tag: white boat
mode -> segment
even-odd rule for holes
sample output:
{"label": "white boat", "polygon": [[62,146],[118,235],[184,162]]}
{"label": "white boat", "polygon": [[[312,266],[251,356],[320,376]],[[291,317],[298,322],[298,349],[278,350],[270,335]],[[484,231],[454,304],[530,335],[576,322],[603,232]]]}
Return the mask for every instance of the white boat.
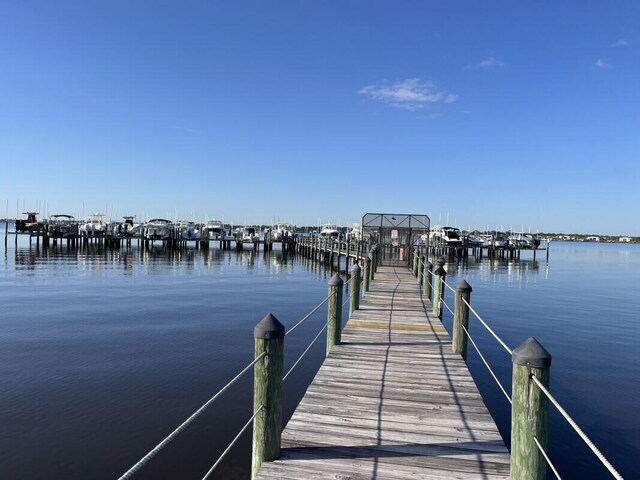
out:
{"label": "white boat", "polygon": [[460,229],[453,227],[444,227],[437,225],[429,232],[429,239],[431,244],[435,245],[439,244],[443,244],[451,246],[461,245],[462,241],[460,235]]}
{"label": "white boat", "polygon": [[534,239],[532,236],[521,233],[516,233],[509,236],[508,242],[511,247],[522,249],[534,249]]}
{"label": "white boat", "polygon": [[466,238],[466,244],[473,247],[480,246],[484,245],[484,241],[481,237],[477,235],[469,234]]}
{"label": "white boat", "polygon": [[141,223],[134,223],[134,216],[124,216],[124,222],[119,223],[114,229],[114,233],[119,236],[130,237],[139,234],[141,229]]}
{"label": "white boat", "polygon": [[182,220],[178,222],[178,234],[180,239],[185,240],[192,240],[197,241],[202,239],[201,227],[192,221]]}
{"label": "white boat", "polygon": [[166,240],[170,238],[172,224],[170,220],[158,218],[147,221],[144,227],[145,229],[145,238],[149,240]]}
{"label": "white boat", "polygon": [[328,223],[328,224],[323,225],[320,231],[319,236],[319,237],[324,238],[338,238],[340,234],[340,233],[337,229],[335,224]]}
{"label": "white boat", "polygon": [[287,224],[277,224],[270,229],[271,236],[274,241],[281,241],[293,235],[293,231],[294,231],[293,227]]}
{"label": "white boat", "polygon": [[84,223],[80,225],[79,230],[80,235],[87,236],[98,236],[106,234],[107,224],[104,220],[104,215],[99,213],[94,213],[96,214],[89,215]]}
{"label": "white boat", "polygon": [[245,227],[236,229],[236,241],[239,241],[243,243],[253,243],[259,240],[259,229],[255,227]]}
{"label": "white boat", "polygon": [[353,223],[349,229],[348,228],[347,237],[350,241],[355,241],[360,240],[362,231],[361,226],[361,224],[357,223]]}
{"label": "white boat", "polygon": [[225,235],[224,225],[221,221],[214,219],[208,221],[205,227],[205,235],[211,240],[219,240],[224,239]]}
{"label": "white boat", "polygon": [[494,234],[485,234],[481,235],[485,246],[496,248],[505,248],[508,244],[508,239],[499,233]]}

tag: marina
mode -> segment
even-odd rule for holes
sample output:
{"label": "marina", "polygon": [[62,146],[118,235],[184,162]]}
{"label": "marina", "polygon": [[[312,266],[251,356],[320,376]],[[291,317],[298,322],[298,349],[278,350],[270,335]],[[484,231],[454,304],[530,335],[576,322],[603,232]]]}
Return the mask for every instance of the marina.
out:
{"label": "marina", "polygon": [[[267,250],[260,252],[252,249],[242,251],[242,250],[234,252],[233,250],[228,251],[216,248],[211,250],[207,249],[193,248],[182,249],[154,248],[148,250],[144,248],[137,249],[121,249],[107,248],[105,245],[89,244],[85,247],[77,248],[49,248],[50,249],[36,248],[24,243],[27,239],[25,235],[20,235],[18,248],[13,250],[13,241],[8,243],[8,249],[5,250],[5,255],[12,251],[15,251],[16,255],[14,261],[5,256],[5,274],[9,272],[8,268],[15,262],[15,266],[26,272],[32,271],[36,272],[49,263],[54,262],[56,258],[63,258],[67,255],[71,254],[76,261],[81,261],[83,265],[92,265],[86,263],[89,259],[94,258],[94,255],[98,255],[95,259],[100,261],[95,266],[105,264],[96,271],[92,266],[89,271],[101,272],[100,271],[108,272],[112,267],[108,270],[104,270],[110,263],[102,263],[111,257],[117,263],[112,263],[118,270],[121,264],[125,269],[124,271],[130,271],[129,275],[133,274],[133,278],[145,278],[140,276],[140,269],[149,261],[149,268],[158,261],[170,261],[170,265],[174,265],[167,273],[176,268],[183,269],[185,266],[192,265],[195,259],[200,258],[198,262],[201,266],[197,268],[196,272],[201,272],[198,276],[207,272],[210,267],[205,266],[209,264],[213,266],[218,264],[221,260],[225,259],[222,264],[225,264],[230,261],[234,262],[238,262],[238,267],[243,270],[253,271],[259,265],[260,271],[268,266],[266,265],[280,265],[273,271],[275,275],[280,276],[281,274],[276,272],[285,272],[290,271],[297,263],[305,269],[309,269],[305,275],[311,274],[311,279],[316,278],[315,283],[320,279],[320,283],[325,285],[332,275],[339,271],[345,280],[345,286],[344,299],[347,305],[352,301],[351,294],[352,290],[350,284],[353,280],[353,267],[355,259],[359,258],[364,271],[367,268],[366,261],[363,261],[363,256],[368,248],[356,241],[349,240],[345,242],[319,238],[307,237],[302,237],[293,250],[289,251],[283,251],[279,248],[273,251]],[[558,261],[562,263],[562,256],[557,261],[554,253],[554,260],[550,266],[545,262],[542,263],[530,257],[529,259],[520,259],[516,258],[512,259],[496,257],[464,256],[451,255],[446,257],[447,259],[445,266],[447,271],[447,282],[452,285],[456,282],[455,278],[461,274],[459,272],[461,268],[466,269],[465,265],[489,265],[493,264],[500,265],[510,265],[510,269],[517,267],[509,276],[504,278],[509,278],[517,272],[521,272],[523,277],[514,277],[513,280],[520,282],[527,281],[539,277],[539,272],[543,272],[549,268],[553,269]],[[510,429],[509,425],[505,423],[505,419],[509,418],[509,414],[504,408],[504,398],[500,399],[500,393],[496,394],[496,388],[492,383],[494,379],[483,380],[485,374],[479,367],[485,368],[482,365],[478,366],[478,361],[473,352],[469,352],[467,361],[475,382],[479,391],[482,395],[482,400],[486,405],[491,413],[492,417],[496,419],[496,424],[502,438],[508,438],[508,433]],[[362,336],[366,330],[366,323],[370,321],[370,325],[375,325],[371,331],[373,335],[372,340],[378,338],[374,336],[386,331],[396,335],[396,330],[398,335],[410,335],[413,328],[415,329],[418,336],[426,333],[423,329],[414,327],[408,327],[411,322],[407,321],[406,319],[399,321],[397,326],[391,330],[385,330],[380,328],[383,324],[380,319],[372,319],[368,320],[362,316],[367,307],[367,293],[363,293],[361,301],[362,309],[356,309],[351,312],[351,307],[343,306],[343,320],[348,320],[344,332],[345,344],[339,348],[347,348],[349,336],[353,332],[359,336]],[[314,347],[311,351],[316,351],[315,355],[311,354],[302,362],[303,376],[307,379],[292,383],[291,380],[286,381],[287,389],[291,389],[293,384],[293,392],[299,392],[290,397],[291,393],[287,393],[287,399],[284,403],[283,425],[287,425],[287,418],[293,413],[302,398],[301,406],[308,405],[303,399],[303,395],[316,370],[312,367],[304,367],[305,362],[320,362],[325,352]],[[420,265],[420,261],[416,261],[417,256],[408,251],[406,256],[404,251],[400,250],[402,246],[403,240],[397,246],[391,238],[389,244],[383,241],[380,246],[379,252],[381,260],[391,263],[394,269],[396,269],[394,274],[406,278],[407,273],[416,278],[416,267]],[[244,469],[245,473],[231,474],[229,468],[236,462],[235,458],[239,459],[243,458],[242,451],[248,452],[252,449],[247,445],[248,439],[241,439],[228,455],[217,468],[221,469],[211,478],[245,478],[249,475],[246,462],[244,467],[238,467],[241,471]],[[158,468],[163,469],[169,468],[169,471],[174,471],[174,474],[179,476],[188,474],[182,468],[172,464],[170,460],[171,454],[166,458],[167,453],[164,452],[143,468],[136,476],[142,478],[153,478]],[[544,338],[545,347],[550,344],[554,348],[549,347],[555,357],[559,347],[555,344],[557,337],[546,337],[539,331],[538,327],[532,328],[529,326],[522,325],[516,329],[512,326],[506,328],[506,338],[512,345],[516,345],[523,340],[523,331],[534,333],[539,337]],[[557,435],[562,435],[563,438],[571,435],[570,432],[557,433],[558,427],[561,422],[556,419],[555,421],[550,421],[550,452],[553,454],[555,462],[562,468],[564,463],[568,461],[565,456],[571,457],[571,453],[567,452],[559,454],[558,449],[560,444],[553,438]],[[451,332],[451,320],[448,316],[448,312],[447,307],[453,309],[452,300],[449,293],[446,289],[444,292],[445,298],[445,306],[442,311],[440,316],[429,317],[430,313],[429,308],[426,309],[427,313],[427,321],[434,325],[438,325],[438,318],[442,316],[442,323],[443,327],[438,327],[438,332],[440,328],[446,328],[448,332]],[[486,310],[489,305],[482,301],[482,290],[478,291],[477,282],[481,281],[481,284],[487,285],[485,281],[477,280],[473,281],[473,270],[464,270],[468,273],[464,276],[473,283],[474,289],[474,299],[473,304],[478,306],[475,308]],[[135,440],[130,446],[126,448],[126,456],[131,460],[120,463],[130,464],[135,460],[133,452],[140,452]],[[363,465],[359,459],[357,462],[360,473],[362,468],[369,468],[378,461],[376,456],[369,455]],[[279,308],[275,305],[271,305],[268,309],[276,312],[281,311],[285,304],[290,305],[284,308],[288,310],[292,304],[289,297],[286,294],[282,299],[283,302]],[[203,454],[201,468],[192,467],[198,471],[203,472],[209,468],[212,456]],[[328,462],[333,465],[344,465],[345,460],[337,460],[346,457],[354,459],[352,454],[344,455],[335,450],[336,460]],[[384,457],[379,459],[380,463],[378,468],[386,468],[386,463],[395,464],[394,456],[390,456],[386,453]],[[289,458],[290,452],[287,448],[292,448],[293,443],[287,443],[287,438],[292,438],[289,433],[283,433],[283,442],[286,456],[282,458]],[[122,473],[122,469],[118,472],[114,470],[113,465],[104,465],[105,472],[112,472],[111,476],[105,474],[105,478],[112,478]],[[301,340],[289,340],[294,342],[289,344],[295,350],[302,351],[304,348],[305,339]],[[307,301],[303,301],[298,303],[299,316],[303,315],[304,311],[308,309],[311,302]],[[163,437],[160,431],[165,431],[168,426],[165,422],[161,422],[158,426],[158,434],[153,435],[157,440]],[[166,299],[165,306],[162,310],[168,309],[167,313],[172,310],[171,303],[177,302],[176,297],[171,297],[175,300]],[[504,369],[504,365],[497,365],[497,376],[507,377]],[[586,466],[591,464],[585,459],[588,457],[589,451],[582,454],[577,463],[579,465],[583,460]],[[185,455],[194,455],[198,456],[196,448],[194,451],[191,441],[187,440],[190,446],[188,452],[184,452]],[[263,312],[266,304],[262,302],[257,302],[255,306],[258,312]],[[440,338],[448,345],[452,342],[447,339],[446,333],[436,335]],[[360,384],[364,379],[358,380],[359,375],[354,378],[353,382],[345,380],[348,383],[353,383],[354,387]],[[186,287],[194,291],[186,295],[196,294],[200,291],[200,289],[187,286],[192,282],[187,282]],[[554,370],[554,379],[557,375],[562,379],[564,375],[560,366],[559,370]],[[192,318],[201,318],[205,319],[210,316],[203,311]],[[242,353],[234,349],[232,355],[231,350],[225,350],[224,355],[230,355],[232,356]],[[403,357],[402,350],[410,347],[404,347],[400,346],[399,350],[394,347],[394,351],[398,350],[399,354],[398,361]],[[308,460],[314,465],[318,463],[314,458],[317,456],[317,450]],[[377,288],[375,278],[370,281],[371,290],[372,292]],[[630,439],[624,440],[619,437],[619,442],[625,442],[629,447],[634,443]],[[489,348],[489,358],[497,357],[498,353]],[[336,367],[340,371],[347,366],[349,362],[345,360],[344,367],[336,366],[329,369],[333,371]],[[420,457],[424,456],[424,451],[413,449],[413,452]],[[385,390],[392,396],[390,399],[392,405],[396,401],[391,399],[393,398],[392,387]],[[361,279],[363,290],[365,287],[365,283],[366,275],[362,272]],[[397,303],[398,309],[397,315],[406,315],[402,312],[407,309],[401,308]],[[220,437],[220,453],[224,448],[224,440]],[[224,278],[221,272],[212,277],[222,280]],[[83,281],[81,289],[85,290],[91,287]],[[363,451],[358,449],[362,454],[366,451],[371,453],[370,447],[365,446]],[[554,384],[552,388],[560,388],[560,395],[564,392],[562,384],[558,387]],[[199,304],[195,297],[188,302],[194,305]],[[385,414],[385,422],[388,420],[392,426],[394,421]],[[227,441],[232,438],[234,434],[230,432],[225,436]],[[110,289],[117,288],[117,284],[123,280],[119,280],[115,285],[112,281]],[[417,251],[424,254],[428,253],[426,248],[422,248]],[[129,321],[126,314],[121,319],[126,323],[131,322]],[[232,402],[237,403],[238,394],[234,394]],[[421,461],[411,462],[420,465],[427,460],[423,458]],[[335,379],[336,386],[338,387],[342,384],[339,379]],[[298,286],[291,293],[304,291],[305,287],[300,291]],[[244,347],[246,353],[251,349],[247,343]],[[187,349],[185,353],[188,351],[190,357],[194,353],[192,349]],[[368,387],[361,391],[366,396],[366,392],[372,388]],[[187,439],[190,438],[188,430],[183,434]],[[504,473],[504,465],[501,470],[493,470],[491,471]],[[171,328],[178,328],[177,333],[183,328],[177,325]],[[550,411],[550,418],[554,420],[554,412]],[[224,410],[224,403],[220,403],[219,409]],[[248,398],[249,391],[240,396]],[[571,463],[571,468],[575,468],[573,465],[576,461],[575,457]],[[410,288],[417,288],[415,280]],[[184,326],[188,328],[192,321],[188,321]],[[336,418],[340,418],[337,408],[335,412]],[[382,280],[387,274],[381,273],[382,277],[377,280]],[[500,290],[509,289],[508,285],[500,288]],[[11,317],[13,309],[9,308],[8,312]],[[367,464],[367,462],[374,462],[367,467],[362,466]],[[180,424],[179,418],[176,418],[175,424]],[[630,245],[625,248],[635,248],[635,245]],[[403,274],[400,268],[404,268],[406,273]],[[141,255],[145,255],[138,260],[134,260]],[[199,478],[197,473],[194,473],[194,478]],[[323,289],[326,293],[326,287],[320,289],[319,294]],[[416,386],[417,389],[422,382],[418,382]],[[193,429],[197,432],[198,428],[194,425]],[[502,325],[501,330],[505,331],[505,326]],[[307,428],[303,428],[303,430],[313,432]],[[400,458],[407,456],[406,452],[402,455]],[[451,458],[451,465],[456,464]],[[161,319],[165,314],[159,313]],[[203,279],[208,278],[210,274],[207,274]],[[313,387],[309,387],[311,391],[315,391]],[[197,397],[197,389],[193,392]],[[176,444],[180,445],[180,441],[176,440]],[[244,461],[240,461],[238,465],[242,465]],[[121,297],[119,302],[122,303],[124,301]],[[387,438],[385,433],[381,438]],[[3,302],[7,306],[7,299]],[[234,364],[238,365],[235,369],[239,368],[238,362]],[[354,390],[353,394],[357,394],[357,390]],[[324,378],[321,374],[318,379]],[[327,383],[320,380],[323,385]],[[618,401],[624,399],[623,395]],[[386,348],[383,343],[381,348]],[[205,368],[204,372],[211,369]],[[210,439],[211,432],[207,435]],[[402,240],[402,234],[398,237]],[[148,258],[141,262],[142,258]],[[531,284],[527,290],[531,290]],[[409,356],[415,356],[415,354],[409,354]],[[221,423],[215,423],[219,427]],[[356,429],[354,434],[360,431]],[[386,446],[382,450],[387,451]],[[589,468],[595,468],[592,464]],[[240,359],[245,356],[241,354]],[[363,421],[367,418],[365,414]],[[293,422],[292,427],[297,424]],[[302,450],[299,451],[306,456]],[[184,263],[183,267],[178,266]],[[185,294],[188,291],[182,290]],[[478,301],[475,298],[479,295]],[[123,292],[118,287],[118,291]],[[417,289],[423,293],[422,289]],[[223,304],[219,304],[219,309]],[[171,313],[167,319],[171,318]],[[517,343],[513,343],[515,338]],[[175,407],[171,407],[172,412]],[[346,415],[350,418],[354,416]],[[357,429],[363,427],[353,427]],[[568,465],[564,465],[565,470]],[[224,274],[228,277],[229,273]],[[72,306],[73,301],[69,302]],[[379,388],[382,384],[378,383]],[[218,438],[217,433],[214,437]],[[409,310],[416,307],[412,307],[407,310]],[[393,381],[391,385],[396,384]],[[228,427],[232,429],[231,424]],[[292,432],[297,431],[294,428]],[[362,440],[366,443],[368,440]],[[10,387],[8,390],[13,391]],[[204,259],[205,263],[201,263]],[[295,282],[299,283],[299,279]],[[121,294],[117,294],[120,298]],[[372,295],[368,298],[372,299]],[[282,314],[278,315],[282,318]],[[372,344],[371,348],[375,348]],[[287,350],[291,350],[288,346]],[[623,347],[620,351],[624,351]],[[11,352],[10,348],[7,352]],[[564,452],[561,448],[560,452]],[[185,260],[188,263],[184,264]],[[375,308],[380,309],[380,306]],[[390,382],[392,377],[389,377]],[[365,435],[365,438],[370,438]],[[290,318],[289,315],[285,316]],[[570,358],[564,361],[568,361]],[[187,471],[191,468],[190,466]],[[26,270],[21,269],[26,268]],[[237,453],[232,452],[237,451]]]}
{"label": "marina", "polygon": [[[105,221],[102,214],[89,215],[85,222],[75,220],[73,216],[60,214],[52,215],[46,220],[38,221],[36,212],[26,212],[27,218],[13,220],[14,230],[9,230],[9,219],[5,220],[5,248],[12,234],[16,245],[20,234],[29,238],[29,244],[46,247],[60,245],[75,246],[79,243],[104,245],[110,248],[135,245],[139,247],[148,248],[157,246],[172,249],[186,248],[191,245],[196,248],[209,248],[212,244],[220,248],[241,250],[247,248],[257,250],[261,247],[272,251],[274,243],[281,243],[283,249],[295,249],[297,245],[315,250],[323,249],[333,255],[334,249],[339,259],[344,250],[349,250],[353,244],[371,242],[370,234],[362,235],[361,224],[354,224],[349,228],[338,229],[335,224],[329,223],[309,233],[310,227],[298,233],[293,225],[277,224],[270,227],[249,226],[239,227],[213,220],[203,223],[182,220],[174,222],[168,219],[156,218],[136,224],[133,216],[125,216],[122,221]],[[495,231],[481,236],[469,234],[463,235],[458,228],[437,226],[430,227],[414,242],[435,255],[467,256],[520,258],[523,251],[531,251],[534,259],[539,252],[545,252],[548,262],[550,239],[542,239],[521,233],[507,236]],[[398,245],[390,243],[381,254],[386,255],[399,254]]]}

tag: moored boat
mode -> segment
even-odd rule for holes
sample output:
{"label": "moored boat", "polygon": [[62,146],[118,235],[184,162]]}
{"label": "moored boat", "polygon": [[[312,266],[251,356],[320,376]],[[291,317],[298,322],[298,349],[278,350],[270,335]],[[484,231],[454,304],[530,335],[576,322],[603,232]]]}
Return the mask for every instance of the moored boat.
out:
{"label": "moored boat", "polygon": [[65,214],[56,214],[50,216],[48,223],[48,236],[55,238],[68,238],[73,236],[76,234],[78,226],[74,216]]}
{"label": "moored boat", "polygon": [[144,227],[144,235],[147,240],[165,240],[170,239],[172,222],[170,220],[159,218],[155,218],[157,219],[152,219],[147,222]]}
{"label": "moored boat", "polygon": [[37,218],[38,212],[23,212],[23,215],[27,215],[27,219],[15,219],[15,228],[16,232],[21,233],[30,232],[36,229],[38,225],[38,222]]}
{"label": "moored boat", "polygon": [[201,229],[199,225],[192,221],[183,220],[179,222],[177,228],[178,228],[179,238],[183,240],[192,240],[196,241],[201,240],[202,236]]}
{"label": "moored boat", "polygon": [[204,235],[210,240],[220,240],[224,239],[225,235],[224,225],[221,221],[214,219],[209,220],[204,228]]}
{"label": "moored boat", "polygon": [[430,243],[434,245],[439,245],[456,246],[462,244],[462,240],[460,236],[460,229],[453,227],[445,227],[437,225],[429,232],[429,237]]}
{"label": "moored boat", "polygon": [[89,215],[85,221],[85,222],[80,225],[79,230],[80,235],[88,237],[104,235],[106,233],[107,225],[104,219],[104,214],[96,213],[95,214]]}
{"label": "moored boat", "polygon": [[319,237],[324,238],[338,238],[340,234],[340,233],[337,229],[335,224],[327,223],[327,224],[323,225],[320,231],[319,236]]}
{"label": "moored boat", "polygon": [[244,227],[236,229],[236,241],[244,243],[253,243],[259,240],[259,229],[256,227]]}

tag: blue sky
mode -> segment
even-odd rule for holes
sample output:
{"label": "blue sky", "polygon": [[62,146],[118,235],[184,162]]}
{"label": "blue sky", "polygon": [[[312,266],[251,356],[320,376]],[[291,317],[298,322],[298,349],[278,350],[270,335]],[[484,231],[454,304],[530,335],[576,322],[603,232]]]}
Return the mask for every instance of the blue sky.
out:
{"label": "blue sky", "polygon": [[236,223],[268,223],[273,218],[304,224],[356,222],[366,212],[428,213],[433,223],[564,232],[640,235],[640,3],[636,1],[585,2],[515,1],[260,1],[230,2],[204,1],[112,1],[0,2],[0,198],[11,216],[23,208],[80,216],[99,211],[114,217],[135,213],[138,217],[219,218]]}

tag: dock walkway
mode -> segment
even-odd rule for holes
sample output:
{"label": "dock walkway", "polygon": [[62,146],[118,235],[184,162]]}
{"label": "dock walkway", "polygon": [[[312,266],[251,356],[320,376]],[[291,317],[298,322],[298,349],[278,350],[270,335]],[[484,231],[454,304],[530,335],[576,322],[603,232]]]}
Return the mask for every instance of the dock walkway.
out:
{"label": "dock walkway", "polygon": [[262,463],[257,479],[330,479],[352,480],[375,479],[488,479],[509,477],[509,453],[462,358],[451,351],[451,339],[439,319],[431,314],[432,308],[428,299],[423,299],[415,278],[407,267],[379,267],[374,281],[342,332],[342,344],[335,346],[320,369],[282,434],[282,454],[280,460]]}

